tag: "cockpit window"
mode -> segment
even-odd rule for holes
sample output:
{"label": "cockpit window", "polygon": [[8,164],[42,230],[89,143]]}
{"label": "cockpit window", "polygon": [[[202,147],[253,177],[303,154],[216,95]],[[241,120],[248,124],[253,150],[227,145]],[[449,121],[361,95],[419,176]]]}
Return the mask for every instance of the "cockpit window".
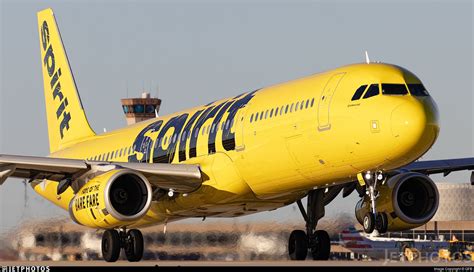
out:
{"label": "cockpit window", "polygon": [[408,91],[405,85],[403,84],[382,84],[382,94],[385,95],[404,95],[408,94]]}
{"label": "cockpit window", "polygon": [[367,85],[363,85],[359,87],[355,92],[351,100],[353,101],[356,100],[360,99],[362,96],[362,95],[366,89],[367,87]]}
{"label": "cockpit window", "polygon": [[378,95],[379,93],[379,85],[377,84],[371,84],[367,91],[366,92],[363,98],[364,99],[374,96]]}
{"label": "cockpit window", "polygon": [[413,96],[429,96],[429,94],[425,88],[422,84],[407,84],[410,92]]}

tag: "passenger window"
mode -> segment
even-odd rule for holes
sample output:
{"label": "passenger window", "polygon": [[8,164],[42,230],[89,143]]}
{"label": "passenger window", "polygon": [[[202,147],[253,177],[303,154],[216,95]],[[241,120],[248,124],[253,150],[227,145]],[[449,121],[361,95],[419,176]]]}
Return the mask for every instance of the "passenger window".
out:
{"label": "passenger window", "polygon": [[278,112],[279,108],[277,108],[279,107],[275,108],[275,118],[278,114]]}
{"label": "passenger window", "polygon": [[407,84],[410,92],[413,96],[429,96],[429,94],[425,88],[422,84]]}
{"label": "passenger window", "polygon": [[358,100],[362,97],[363,94],[367,87],[367,85],[363,85],[359,87],[355,92],[351,100],[351,101]]}
{"label": "passenger window", "polygon": [[405,85],[406,84],[382,84],[382,94],[385,95],[404,95],[408,94],[408,91]]}
{"label": "passenger window", "polygon": [[265,115],[265,119],[267,119],[268,115],[268,110],[266,110]]}
{"label": "passenger window", "polygon": [[274,110],[275,109],[271,109],[270,114],[270,118],[272,118]]}
{"label": "passenger window", "polygon": [[309,99],[306,100],[306,104],[305,108],[307,109],[309,105]]}
{"label": "passenger window", "polygon": [[311,101],[310,107],[313,107],[314,103],[314,97]]}
{"label": "passenger window", "polygon": [[290,114],[293,110],[294,103],[292,103],[290,107]]}
{"label": "passenger window", "polygon": [[260,114],[260,120],[262,120],[264,115],[264,114],[263,110]]}
{"label": "passenger window", "polygon": [[369,88],[367,90],[363,98],[364,99],[374,96],[375,96],[379,94],[379,85],[377,84],[371,84]]}
{"label": "passenger window", "polygon": [[301,101],[300,109],[301,111],[304,107],[304,101],[305,100]]}
{"label": "passenger window", "polygon": [[254,117],[253,113],[250,118],[250,123],[254,122],[253,121],[253,115]]}
{"label": "passenger window", "polygon": [[284,113],[284,107],[286,106],[282,106],[280,109],[280,115],[283,115]]}
{"label": "passenger window", "polygon": [[298,110],[299,106],[299,102],[297,102],[295,108],[295,112]]}

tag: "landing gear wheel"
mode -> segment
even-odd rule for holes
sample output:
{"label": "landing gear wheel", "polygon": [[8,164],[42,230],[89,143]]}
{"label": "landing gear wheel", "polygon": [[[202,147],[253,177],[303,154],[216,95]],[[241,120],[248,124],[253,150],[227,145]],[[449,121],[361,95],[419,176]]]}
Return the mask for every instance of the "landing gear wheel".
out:
{"label": "landing gear wheel", "polygon": [[137,262],[141,260],[143,256],[144,246],[144,242],[142,233],[138,230],[136,229],[132,229],[127,232],[125,240],[124,250],[128,261],[133,262]]}
{"label": "landing gear wheel", "polygon": [[369,212],[367,213],[366,213],[363,219],[363,228],[366,233],[372,233],[375,227],[375,217],[373,213]]}
{"label": "landing gear wheel", "polygon": [[119,233],[115,230],[107,230],[103,233],[102,240],[102,244],[101,246],[102,250],[102,254],[105,261],[110,262],[114,262],[118,260],[120,253],[120,238]]}
{"label": "landing gear wheel", "polygon": [[385,213],[381,212],[379,214],[378,212],[375,222],[375,228],[380,234],[387,232],[388,226],[388,221],[387,216]]}
{"label": "landing gear wheel", "polygon": [[301,230],[295,230],[291,232],[289,239],[288,249],[289,255],[291,260],[305,260],[308,252],[308,238],[305,232]]}
{"label": "landing gear wheel", "polygon": [[330,240],[329,236],[327,232],[323,230],[319,230],[315,232],[315,236],[316,240],[314,245],[311,249],[311,253],[313,258],[313,260],[327,260],[329,259],[330,251]]}

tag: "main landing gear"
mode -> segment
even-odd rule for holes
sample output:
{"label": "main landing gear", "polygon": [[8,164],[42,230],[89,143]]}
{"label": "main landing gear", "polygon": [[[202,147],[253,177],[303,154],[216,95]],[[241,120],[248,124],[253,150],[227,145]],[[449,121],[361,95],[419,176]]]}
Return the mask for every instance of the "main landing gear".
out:
{"label": "main landing gear", "polygon": [[144,247],[143,235],[140,231],[136,229],[131,229],[127,233],[125,229],[117,231],[117,230],[112,229],[104,231],[102,238],[102,254],[105,261],[109,262],[113,262],[117,261],[120,255],[121,248],[122,250],[123,248],[128,261],[133,262],[137,262],[141,260],[143,255]]}
{"label": "main landing gear", "polygon": [[386,233],[388,226],[388,219],[386,213],[382,212],[377,212],[376,207],[376,200],[380,194],[377,190],[377,183],[383,183],[385,179],[384,174],[380,171],[373,173],[368,171],[364,173],[363,177],[366,184],[366,194],[368,195],[370,202],[370,211],[365,214],[363,220],[363,228],[366,233],[372,233],[376,229],[380,233]]}
{"label": "main landing gear", "polygon": [[323,217],[325,213],[324,206],[324,189],[318,189],[308,192],[307,212],[306,212],[300,199],[297,203],[303,217],[306,222],[306,232],[302,230],[294,230],[290,235],[288,247],[288,250],[291,260],[305,260],[309,251],[314,260],[328,260],[330,252],[330,241],[328,233],[323,230],[315,231],[318,220]]}

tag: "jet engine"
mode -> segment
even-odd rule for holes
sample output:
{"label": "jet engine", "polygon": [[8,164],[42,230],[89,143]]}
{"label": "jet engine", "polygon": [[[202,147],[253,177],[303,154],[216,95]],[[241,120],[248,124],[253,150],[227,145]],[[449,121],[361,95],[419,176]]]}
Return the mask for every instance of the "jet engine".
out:
{"label": "jet engine", "polygon": [[[385,182],[377,187],[378,193],[375,204],[377,212],[382,212],[386,214],[388,221],[388,226],[387,231],[398,231],[410,229],[423,225],[431,219],[435,214],[438,208],[439,200],[439,196],[437,188],[433,181],[427,176],[423,174],[414,172],[407,172],[398,174],[389,178]],[[370,198],[366,195],[356,204],[355,213],[358,223],[363,224],[363,219],[365,214],[370,211],[371,205]]]}
{"label": "jet engine", "polygon": [[141,173],[127,169],[115,169],[99,175],[88,181],[80,190],[71,201],[69,205],[69,213],[72,219],[77,223],[86,226],[97,228],[112,228],[114,227],[128,225],[142,218],[150,208],[152,199],[152,190],[148,181]]}

